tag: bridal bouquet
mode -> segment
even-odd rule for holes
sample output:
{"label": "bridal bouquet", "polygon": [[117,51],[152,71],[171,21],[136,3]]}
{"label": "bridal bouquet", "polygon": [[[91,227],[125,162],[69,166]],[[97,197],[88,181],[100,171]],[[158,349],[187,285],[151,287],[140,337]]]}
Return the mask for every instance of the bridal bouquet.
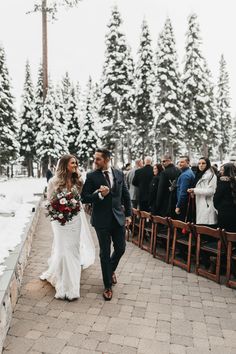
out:
{"label": "bridal bouquet", "polygon": [[54,192],[50,200],[46,202],[46,208],[48,212],[47,216],[51,216],[51,221],[57,220],[61,225],[65,225],[65,223],[71,220],[72,220],[73,216],[78,214],[81,208],[80,203],[80,196],[77,190],[78,189],[72,189],[70,193],[66,190],[61,191],[63,192],[57,193],[59,192]]}

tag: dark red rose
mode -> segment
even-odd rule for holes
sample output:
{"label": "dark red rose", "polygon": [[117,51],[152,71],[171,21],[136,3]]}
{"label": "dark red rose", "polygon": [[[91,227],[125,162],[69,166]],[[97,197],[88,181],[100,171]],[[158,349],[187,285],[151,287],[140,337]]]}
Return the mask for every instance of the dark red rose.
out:
{"label": "dark red rose", "polygon": [[68,213],[71,212],[71,208],[67,206],[64,208],[64,212]]}
{"label": "dark red rose", "polygon": [[60,205],[58,210],[61,212],[65,212],[64,211],[66,207],[64,204],[62,204]]}

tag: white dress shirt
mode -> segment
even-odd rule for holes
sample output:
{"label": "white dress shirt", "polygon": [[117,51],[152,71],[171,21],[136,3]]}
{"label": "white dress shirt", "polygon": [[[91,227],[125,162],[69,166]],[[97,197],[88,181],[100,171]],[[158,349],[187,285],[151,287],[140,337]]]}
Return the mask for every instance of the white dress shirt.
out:
{"label": "white dress shirt", "polygon": [[[110,167],[106,170],[105,171],[107,171],[109,176],[111,187],[112,188],[114,183],[114,179],[111,167]],[[106,179],[104,172],[104,171],[102,171],[105,179]]]}
{"label": "white dress shirt", "polygon": [[[104,170],[108,172],[110,183],[112,189],[114,183],[114,179],[111,167],[110,167],[106,170]],[[104,198],[101,193],[101,192],[98,193],[99,199],[103,200]],[[106,177],[104,173],[104,171],[101,172],[103,173],[105,180],[106,178]]]}

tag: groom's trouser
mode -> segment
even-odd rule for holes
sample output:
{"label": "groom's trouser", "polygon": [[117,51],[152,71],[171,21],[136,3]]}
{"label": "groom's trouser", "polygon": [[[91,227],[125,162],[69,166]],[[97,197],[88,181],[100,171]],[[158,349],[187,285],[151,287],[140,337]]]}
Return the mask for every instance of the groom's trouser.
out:
{"label": "groom's trouser", "polygon": [[[100,247],[100,259],[102,271],[103,280],[105,288],[112,288],[112,274],[116,269],[118,265],[120,258],[124,254],[125,250],[125,226],[120,226],[113,216],[113,219],[109,228],[96,228],[96,231]],[[112,239],[114,250],[111,256],[111,241]]]}

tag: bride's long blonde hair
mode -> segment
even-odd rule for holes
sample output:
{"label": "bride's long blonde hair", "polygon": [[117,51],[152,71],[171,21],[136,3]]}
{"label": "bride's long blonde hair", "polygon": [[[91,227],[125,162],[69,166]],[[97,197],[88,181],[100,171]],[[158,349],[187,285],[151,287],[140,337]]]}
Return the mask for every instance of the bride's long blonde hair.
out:
{"label": "bride's long blonde hair", "polygon": [[[66,187],[66,183],[68,176],[68,169],[67,167],[70,160],[70,159],[74,158],[76,161],[78,167],[78,162],[77,158],[73,155],[69,154],[65,155],[63,155],[58,162],[55,175],[56,179],[56,189],[59,191]],[[79,191],[80,192],[81,192],[83,184],[82,177],[81,179],[81,174],[77,168],[77,172],[72,173],[71,178],[72,185],[76,185]]]}

